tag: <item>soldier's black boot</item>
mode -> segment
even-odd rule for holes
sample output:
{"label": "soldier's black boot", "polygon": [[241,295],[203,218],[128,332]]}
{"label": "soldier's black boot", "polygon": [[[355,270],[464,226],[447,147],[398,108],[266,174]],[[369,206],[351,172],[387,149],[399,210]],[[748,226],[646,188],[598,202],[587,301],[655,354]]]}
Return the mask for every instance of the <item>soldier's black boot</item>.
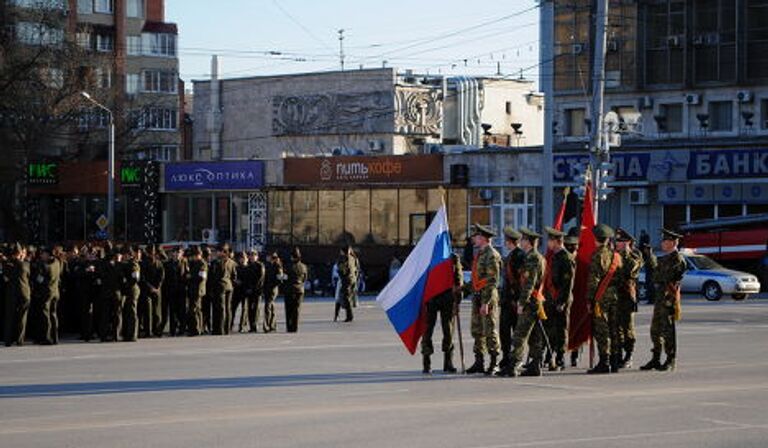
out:
{"label": "soldier's black boot", "polygon": [[555,366],[557,371],[561,371],[565,369],[564,353],[558,353],[555,360]]}
{"label": "soldier's black boot", "polygon": [[335,308],[334,317],[333,321],[336,322],[338,321],[339,313],[340,315],[341,304],[339,303],[335,303]]}
{"label": "soldier's black boot", "polygon": [[658,369],[661,367],[660,358],[660,354],[655,352],[654,351],[652,359],[646,364],[640,367],[640,370],[646,371],[651,370]]}
{"label": "soldier's black boot", "polygon": [[575,350],[571,352],[571,367],[577,367],[579,354],[578,350]]}
{"label": "soldier's black boot", "polygon": [[610,367],[611,373],[618,373],[621,367],[621,354],[611,354],[610,357]]}
{"label": "soldier's black boot", "polygon": [[620,367],[621,368],[631,368],[633,363],[633,351],[631,350],[627,350],[621,362]]}
{"label": "soldier's black boot", "polygon": [[430,374],[431,372],[431,364],[430,355],[424,353],[423,358],[423,368],[422,373],[425,374]]}
{"label": "soldier's black boot", "polygon": [[352,307],[351,305],[347,305],[345,306],[346,316],[344,322],[351,322],[353,319],[353,314]]}
{"label": "soldier's black boot", "polygon": [[676,366],[675,358],[670,356],[668,356],[665,362],[658,367],[657,366],[656,370],[661,371],[674,371]]}
{"label": "soldier's black boot", "polygon": [[541,363],[537,361],[538,362],[533,362],[529,363],[525,369],[520,374],[520,376],[527,377],[537,377],[542,376]]}
{"label": "soldier's black boot", "polygon": [[484,358],[482,354],[477,354],[476,352],[475,357],[475,361],[473,365],[468,369],[467,369],[466,373],[469,374],[483,373],[485,369],[484,368]]}
{"label": "soldier's black boot", "polygon": [[606,374],[611,372],[607,357],[601,354],[598,364],[591,369],[586,372],[589,374]]}
{"label": "soldier's black boot", "polygon": [[490,358],[490,362],[488,367],[485,371],[485,375],[489,376],[494,374],[498,372],[499,371],[498,366],[497,358],[498,354],[491,354]]}
{"label": "soldier's black boot", "polygon": [[455,367],[453,363],[453,351],[449,350],[444,353],[444,357],[443,372],[446,373],[457,373],[457,369]]}

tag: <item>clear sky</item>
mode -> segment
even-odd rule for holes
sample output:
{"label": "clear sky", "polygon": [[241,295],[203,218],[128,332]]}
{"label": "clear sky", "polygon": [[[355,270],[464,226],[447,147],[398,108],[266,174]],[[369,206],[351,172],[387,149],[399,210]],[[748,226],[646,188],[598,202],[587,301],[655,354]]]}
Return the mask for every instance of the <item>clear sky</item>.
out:
{"label": "clear sky", "polygon": [[166,21],[177,23],[179,28],[179,52],[181,77],[186,81],[210,77],[210,55],[219,54],[221,76],[230,77],[335,70],[340,67],[338,29],[343,29],[347,69],[382,67],[382,62],[402,70],[411,69],[416,73],[494,75],[500,62],[501,74],[517,77],[523,68],[525,77],[535,80],[538,75],[538,10],[536,0],[392,0],[386,1],[314,0],[166,0]]}

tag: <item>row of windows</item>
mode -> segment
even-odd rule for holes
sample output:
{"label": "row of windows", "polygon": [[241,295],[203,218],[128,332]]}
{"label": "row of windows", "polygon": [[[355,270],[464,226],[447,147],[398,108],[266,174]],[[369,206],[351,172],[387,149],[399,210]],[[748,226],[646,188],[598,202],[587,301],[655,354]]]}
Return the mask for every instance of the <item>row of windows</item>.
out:
{"label": "row of windows", "polygon": [[42,9],[65,9],[66,5],[66,0],[12,0],[10,3],[15,6],[27,8]]}
{"label": "row of windows", "polygon": [[[175,57],[177,53],[176,40],[176,36],[172,34],[143,33],[141,36],[127,36],[127,54],[133,56],[150,56]],[[114,34],[108,33],[92,33],[83,31],[78,33],[76,37],[78,43],[82,48],[93,51],[94,50],[101,52],[113,52],[115,47],[114,38]]]}
{"label": "row of windows", "polygon": [[[144,109],[131,111],[128,118],[130,127],[134,129],[159,130],[176,130],[178,125],[178,110],[174,108],[148,107]],[[90,129],[101,129],[106,128],[109,124],[109,113],[100,109],[86,109],[79,117],[78,122],[78,126],[82,131],[86,131]]]}
{"label": "row of windows", "polygon": [[[95,13],[106,14],[112,14],[114,11],[114,0],[78,0],[77,5],[77,10],[79,14],[91,14]],[[143,0],[127,0],[126,11],[128,17],[143,17],[144,4]],[[35,0],[26,0],[30,2]]]}
{"label": "row of windows", "polygon": [[64,42],[64,31],[58,28],[54,28],[37,22],[18,22],[15,27],[16,39],[23,44],[30,45],[58,45]]}

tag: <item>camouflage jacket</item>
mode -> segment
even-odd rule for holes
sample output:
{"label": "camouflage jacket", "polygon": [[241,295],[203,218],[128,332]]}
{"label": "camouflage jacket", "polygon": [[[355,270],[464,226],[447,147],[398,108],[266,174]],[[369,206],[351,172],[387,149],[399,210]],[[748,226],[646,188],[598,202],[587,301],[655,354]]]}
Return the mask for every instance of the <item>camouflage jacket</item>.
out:
{"label": "camouflage jacket", "polygon": [[495,300],[498,301],[498,288],[500,281],[502,259],[500,255],[492,246],[488,245],[478,252],[473,262],[472,282],[471,286],[475,295],[478,296],[482,304],[487,304]]}
{"label": "camouflage jacket", "polygon": [[640,271],[643,265],[643,260],[642,255],[639,251],[627,248],[619,252],[622,259],[622,269],[616,274],[620,276],[620,288],[618,293],[619,299],[629,299],[636,302],[636,286]]}
{"label": "camouflage jacket", "polygon": [[504,277],[504,285],[502,293],[502,300],[507,301],[516,301],[520,298],[521,278],[521,272],[525,262],[526,254],[521,248],[517,247],[510,252],[504,261],[504,269],[503,273]]}
{"label": "camouflage jacket", "polygon": [[546,260],[534,247],[526,254],[521,275],[521,286],[519,300],[523,306],[527,304],[538,307],[537,291],[542,287],[546,268]]}
{"label": "camouflage jacket", "polygon": [[[615,253],[607,244],[598,247],[594,253],[591,260],[588,279],[588,292],[587,297],[594,302],[599,286],[608,273]],[[599,300],[616,300],[618,287],[621,281],[620,273],[622,268],[621,260],[619,258],[619,262],[614,273],[612,280],[605,290],[604,294]]]}
{"label": "camouflage jacket", "polygon": [[299,261],[291,263],[287,270],[287,282],[284,288],[297,292],[304,292],[304,284],[308,277],[308,273],[306,265]]}
{"label": "camouflage jacket", "polygon": [[576,266],[575,257],[566,250],[562,249],[552,256],[550,269],[551,271],[553,291],[547,291],[546,296],[548,300],[552,300],[557,305],[567,305],[573,301],[572,291]]}
{"label": "camouflage jacket", "polygon": [[657,259],[653,254],[650,258],[649,263],[653,271],[652,280],[655,286],[656,295],[655,299],[658,301],[668,299],[674,299],[670,288],[677,285],[681,281],[686,269],[686,264],[684,259],[678,251],[674,251]]}

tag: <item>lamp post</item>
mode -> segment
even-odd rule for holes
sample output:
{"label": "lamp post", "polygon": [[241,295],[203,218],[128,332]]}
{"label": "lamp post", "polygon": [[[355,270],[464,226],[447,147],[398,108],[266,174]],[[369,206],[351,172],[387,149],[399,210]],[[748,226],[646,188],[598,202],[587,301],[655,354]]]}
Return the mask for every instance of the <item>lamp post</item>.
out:
{"label": "lamp post", "polygon": [[107,234],[109,239],[114,238],[114,204],[115,154],[115,129],[114,116],[111,110],[97,101],[87,92],[83,91],[81,94],[84,98],[96,106],[108,113],[109,117],[109,146],[108,151],[107,200],[107,211],[106,215],[108,224],[107,227]]}

